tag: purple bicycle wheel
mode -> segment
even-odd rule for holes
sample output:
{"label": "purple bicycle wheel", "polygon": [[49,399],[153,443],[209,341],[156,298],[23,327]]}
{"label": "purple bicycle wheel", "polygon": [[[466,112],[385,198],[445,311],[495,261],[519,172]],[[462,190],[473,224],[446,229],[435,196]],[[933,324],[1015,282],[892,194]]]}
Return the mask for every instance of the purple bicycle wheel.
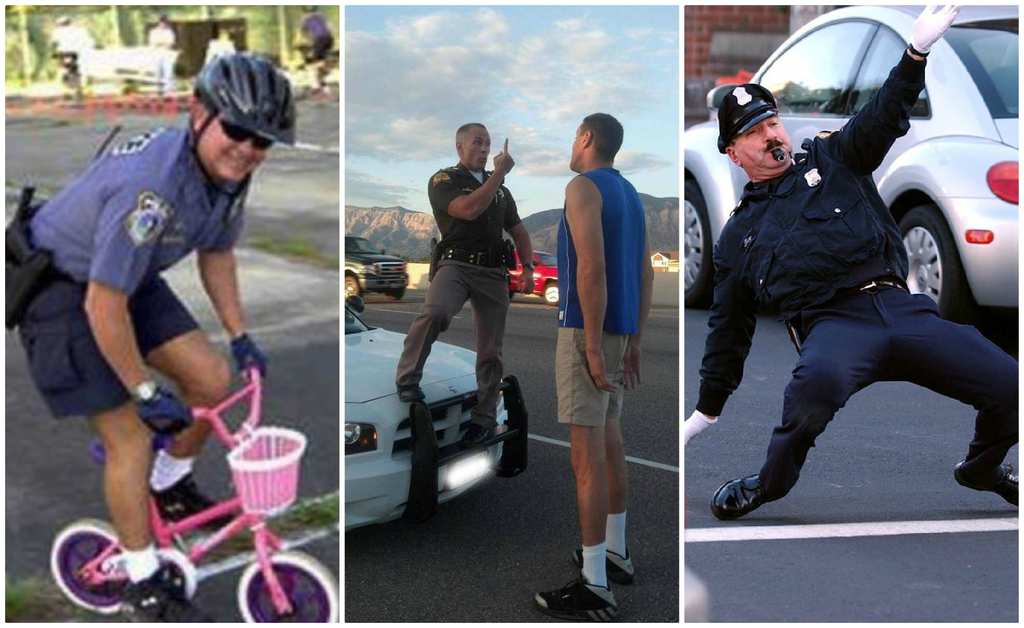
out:
{"label": "purple bicycle wheel", "polygon": [[274,563],[273,569],[294,610],[293,615],[279,616],[275,608],[263,574],[259,572],[251,579],[245,593],[246,603],[254,620],[261,623],[324,623],[330,621],[331,609],[330,595],[319,578],[303,567],[294,564]]}
{"label": "purple bicycle wheel", "polygon": [[94,607],[109,608],[118,606],[121,602],[126,582],[118,581],[107,582],[97,586],[90,585],[79,577],[78,573],[83,566],[103,552],[112,542],[109,538],[97,532],[83,529],[65,539],[58,550],[57,561],[57,570],[64,586],[69,594],[76,598],[76,602],[80,602]]}

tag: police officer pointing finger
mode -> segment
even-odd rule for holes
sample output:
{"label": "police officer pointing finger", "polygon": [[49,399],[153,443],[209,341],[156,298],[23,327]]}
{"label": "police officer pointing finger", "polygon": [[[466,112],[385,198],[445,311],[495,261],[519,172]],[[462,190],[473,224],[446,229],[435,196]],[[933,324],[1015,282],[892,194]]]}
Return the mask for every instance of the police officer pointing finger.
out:
{"label": "police officer pointing finger", "polygon": [[956,17],[957,7],[929,7],[916,19],[910,44],[875,97],[840,130],[804,140],[797,155],[779,118],[777,102],[769,90],[755,84],[737,86],[727,95],[719,112],[719,149],[751,178],[714,249],[714,300],[709,322],[697,408],[684,427],[686,439],[716,423],[727,399],[741,382],[743,365],[751,346],[758,309],[779,312],[800,355],[784,395],[782,424],[775,428],[761,472],[725,483],[715,492],[710,506],[715,517],[732,520],[785,495],[794,487],[811,446],[851,395],[876,381],[910,381],[971,405],[978,410],[973,441],[954,471],[956,481],[969,488],[992,492],[1017,505],[1017,477],[1003,459],[1018,439],[1017,362],[974,329],[943,320],[929,296],[907,292],[908,260],[900,233],[871,176],[895,141],[909,130],[909,114],[923,88],[927,53]]}
{"label": "police officer pointing finger", "polygon": [[[509,304],[507,266],[510,261],[502,235],[505,230],[512,236],[522,260],[531,260],[533,256],[530,238],[519,217],[514,199],[503,181],[516,164],[508,151],[508,139],[494,159],[494,172],[484,171],[491,145],[489,133],[481,123],[470,123],[459,127],[455,137],[459,163],[434,174],[428,183],[428,196],[443,240],[435,246],[430,284],[423,309],[409,329],[396,373],[396,384],[401,401],[413,402],[425,399],[419,383],[433,343],[469,299],[472,304],[476,334],[478,401],[472,412],[472,420],[461,441],[465,447],[483,443],[493,436],[496,426],[496,411],[503,366],[501,354],[506,315]],[[532,265],[524,263],[524,290],[533,291]]]}

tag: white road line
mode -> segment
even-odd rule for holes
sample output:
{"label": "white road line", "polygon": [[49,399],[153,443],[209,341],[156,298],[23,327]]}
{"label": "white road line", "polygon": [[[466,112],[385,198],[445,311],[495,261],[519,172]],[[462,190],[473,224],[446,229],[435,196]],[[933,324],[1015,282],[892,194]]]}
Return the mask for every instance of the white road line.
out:
{"label": "white road line", "polygon": [[[379,311],[397,313],[407,314],[416,316],[421,312],[415,311],[399,310],[384,308],[374,308],[374,311]],[[463,317],[460,315],[456,315],[452,317],[455,319],[460,319]]]}
{"label": "white road line", "polygon": [[979,519],[926,521],[902,521],[793,525],[723,527],[686,529],[684,537],[686,543],[806,539],[819,538],[840,538],[926,534],[1015,531],[1019,528],[1018,517]]}
{"label": "white road line", "polygon": [[[641,465],[677,473],[680,471],[678,467],[644,459],[630,456],[624,458],[629,462]],[[569,448],[571,443],[534,434],[528,434],[528,438],[542,442],[556,445]]]}

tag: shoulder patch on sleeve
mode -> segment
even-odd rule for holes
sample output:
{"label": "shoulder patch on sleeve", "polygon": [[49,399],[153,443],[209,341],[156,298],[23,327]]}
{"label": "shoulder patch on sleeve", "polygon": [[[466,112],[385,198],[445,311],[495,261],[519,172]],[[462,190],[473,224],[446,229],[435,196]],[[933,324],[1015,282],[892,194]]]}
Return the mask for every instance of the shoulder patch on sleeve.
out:
{"label": "shoulder patch on sleeve", "polygon": [[436,173],[431,179],[431,185],[435,186],[440,184],[446,182],[450,181],[450,175],[445,171],[443,170]]}
{"label": "shoulder patch on sleeve", "polygon": [[151,142],[155,138],[162,133],[165,129],[159,128],[134,137],[116,147],[111,151],[111,155],[117,156],[134,154],[143,151]]}
{"label": "shoulder patch on sleeve", "polygon": [[136,207],[125,218],[123,223],[129,237],[136,246],[141,246],[154,240],[163,230],[169,221],[173,210],[167,202],[151,191],[143,191],[138,195]]}
{"label": "shoulder patch on sleeve", "polygon": [[824,130],[817,133],[816,132],[816,137],[824,139],[836,132],[835,130]]}

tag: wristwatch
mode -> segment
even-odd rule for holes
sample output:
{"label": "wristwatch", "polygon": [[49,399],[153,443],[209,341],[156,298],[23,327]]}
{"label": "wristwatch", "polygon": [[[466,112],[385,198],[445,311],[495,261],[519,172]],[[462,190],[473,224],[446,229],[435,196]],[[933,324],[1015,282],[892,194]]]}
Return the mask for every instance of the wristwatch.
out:
{"label": "wristwatch", "polygon": [[157,384],[151,380],[145,380],[134,388],[132,392],[132,395],[135,400],[139,402],[147,402],[153,399],[157,393]]}

